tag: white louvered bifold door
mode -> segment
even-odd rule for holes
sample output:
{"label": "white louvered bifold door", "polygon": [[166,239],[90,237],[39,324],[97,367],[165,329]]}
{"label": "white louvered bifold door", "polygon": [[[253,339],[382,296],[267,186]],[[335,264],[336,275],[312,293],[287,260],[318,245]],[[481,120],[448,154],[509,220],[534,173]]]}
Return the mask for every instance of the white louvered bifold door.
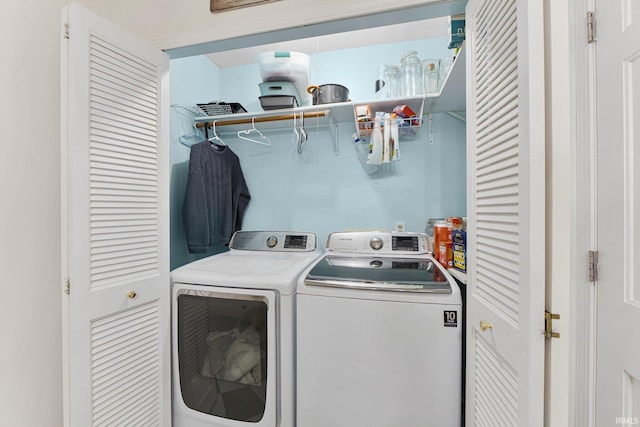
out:
{"label": "white louvered bifold door", "polygon": [[543,11],[543,0],[470,0],[466,10],[467,77],[468,211],[467,376],[466,425],[492,427],[543,426],[544,328],[545,246],[545,183]]}
{"label": "white louvered bifold door", "polygon": [[76,4],[71,4],[63,12],[62,73],[62,149],[63,235],[63,272],[69,284],[68,294],[64,296],[65,423],[73,427],[102,426],[170,426],[170,336],[168,208],[168,56],[119,29]]}

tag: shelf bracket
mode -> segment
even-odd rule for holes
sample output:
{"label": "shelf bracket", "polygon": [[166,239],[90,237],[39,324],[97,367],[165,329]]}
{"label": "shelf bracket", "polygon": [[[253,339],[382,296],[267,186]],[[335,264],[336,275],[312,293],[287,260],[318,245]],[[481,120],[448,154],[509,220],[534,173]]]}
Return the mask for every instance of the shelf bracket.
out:
{"label": "shelf bracket", "polygon": [[334,153],[337,157],[340,154],[339,149],[339,131],[338,124],[331,110],[329,110],[329,117],[330,127],[332,128],[332,132],[331,132],[334,149]]}
{"label": "shelf bracket", "polygon": [[446,114],[464,123],[466,123],[466,118],[464,115],[464,111],[463,113],[453,112],[446,112]]}

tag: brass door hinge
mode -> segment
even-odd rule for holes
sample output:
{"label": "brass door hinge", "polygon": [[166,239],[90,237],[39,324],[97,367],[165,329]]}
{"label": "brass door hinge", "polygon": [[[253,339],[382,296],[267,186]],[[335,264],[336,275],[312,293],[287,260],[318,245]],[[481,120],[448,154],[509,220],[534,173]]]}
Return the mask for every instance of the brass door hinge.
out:
{"label": "brass door hinge", "polygon": [[67,23],[64,24],[64,29],[63,38],[65,39],[69,39],[70,37],[69,28],[69,24]]}
{"label": "brass door hinge", "polygon": [[65,287],[64,292],[67,296],[68,295],[70,294],[70,280],[67,278],[65,283]]}
{"label": "brass door hinge", "polygon": [[544,335],[546,339],[556,338],[560,338],[560,334],[557,332],[553,332],[553,328],[552,321],[560,319],[560,314],[554,314],[546,311],[544,316],[545,320],[545,326]]}

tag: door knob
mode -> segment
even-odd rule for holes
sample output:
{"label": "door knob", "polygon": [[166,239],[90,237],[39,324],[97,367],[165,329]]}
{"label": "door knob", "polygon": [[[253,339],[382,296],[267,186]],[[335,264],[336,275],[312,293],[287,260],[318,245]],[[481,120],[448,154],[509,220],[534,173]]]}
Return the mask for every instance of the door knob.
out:
{"label": "door knob", "polygon": [[137,295],[136,291],[129,291],[127,295],[129,299],[134,299]]}
{"label": "door knob", "polygon": [[493,325],[491,323],[484,321],[486,320],[481,320],[479,325],[481,330],[483,332],[489,329],[492,329]]}

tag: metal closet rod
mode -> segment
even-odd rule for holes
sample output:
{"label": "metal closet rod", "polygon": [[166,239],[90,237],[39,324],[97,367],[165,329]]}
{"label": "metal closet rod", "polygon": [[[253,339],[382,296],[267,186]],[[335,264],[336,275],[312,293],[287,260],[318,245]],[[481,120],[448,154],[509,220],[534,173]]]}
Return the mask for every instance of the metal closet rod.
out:
{"label": "metal closet rod", "polygon": [[204,122],[200,122],[196,123],[196,128],[212,127],[215,121],[216,126],[234,125],[267,122],[298,119],[302,116],[305,118],[309,118],[326,117],[330,115],[330,110],[320,111],[304,112],[270,116],[257,117],[238,119],[215,120]]}

